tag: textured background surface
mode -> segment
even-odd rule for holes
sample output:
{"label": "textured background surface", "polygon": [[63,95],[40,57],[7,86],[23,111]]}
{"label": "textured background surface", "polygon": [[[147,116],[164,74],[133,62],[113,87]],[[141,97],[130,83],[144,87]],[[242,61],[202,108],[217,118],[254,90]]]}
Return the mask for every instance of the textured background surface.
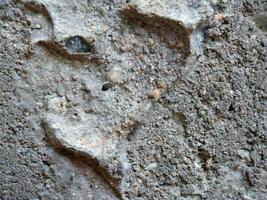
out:
{"label": "textured background surface", "polygon": [[267,61],[266,14],[267,6],[265,0],[168,1],[164,0],[127,2],[123,0],[57,1],[48,0],[24,1],[0,0],[0,175],[0,199],[64,199],[68,200],[101,199],[183,199],[222,199],[265,200],[267,193],[267,145],[266,141],[267,125]]}

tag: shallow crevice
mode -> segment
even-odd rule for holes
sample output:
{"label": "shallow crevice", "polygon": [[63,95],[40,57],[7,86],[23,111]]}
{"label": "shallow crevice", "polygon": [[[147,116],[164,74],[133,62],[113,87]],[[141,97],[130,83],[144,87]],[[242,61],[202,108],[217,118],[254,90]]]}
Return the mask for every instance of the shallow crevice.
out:
{"label": "shallow crevice", "polygon": [[68,148],[52,133],[51,134],[52,130],[49,127],[48,123],[44,120],[40,123],[48,139],[48,143],[53,146],[55,150],[56,150],[60,153],[72,159],[74,158],[81,161],[85,163],[97,172],[105,181],[112,189],[117,197],[121,199],[122,198],[121,193],[119,189],[120,184],[122,180],[122,175],[121,173],[121,177],[116,177],[110,173],[113,173],[107,170],[110,169],[106,167],[98,160],[93,158],[85,152],[80,151],[71,146]]}
{"label": "shallow crevice", "polygon": [[49,12],[46,7],[42,3],[32,2],[23,2],[19,1],[24,5],[25,9],[26,9],[34,13],[35,14],[40,14],[44,16],[47,21],[50,30],[48,34],[48,38],[44,40],[41,40],[37,42],[36,43],[46,48],[46,50],[52,54],[52,55],[57,54],[58,54],[68,60],[75,60],[83,62],[92,62],[99,63],[101,58],[100,57],[97,53],[97,52],[93,43],[93,40],[89,41],[81,36],[77,35],[67,38],[62,41],[58,41],[55,36],[54,33],[54,25],[53,20]]}
{"label": "shallow crevice", "polygon": [[147,30],[155,33],[159,35],[161,39],[169,48],[182,54],[185,60],[190,54],[190,36],[193,31],[182,26],[180,22],[167,18],[153,14],[147,14],[140,12],[135,8],[130,5],[119,12],[120,16],[124,19],[125,23],[129,25],[140,26]]}
{"label": "shallow crevice", "polygon": [[76,61],[94,63],[100,63],[101,61],[101,57],[94,53],[95,54],[89,53],[72,53],[68,52],[64,45],[59,43],[47,41],[42,41],[38,42],[38,44],[43,47],[50,53],[53,55],[57,54],[64,58],[64,59],[72,61],[72,60]]}

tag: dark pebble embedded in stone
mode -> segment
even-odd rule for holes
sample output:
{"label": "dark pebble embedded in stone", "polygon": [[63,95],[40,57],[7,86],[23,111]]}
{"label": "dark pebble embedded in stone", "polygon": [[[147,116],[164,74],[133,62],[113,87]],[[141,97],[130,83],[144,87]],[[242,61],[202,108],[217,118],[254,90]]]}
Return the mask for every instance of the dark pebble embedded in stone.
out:
{"label": "dark pebble embedded in stone", "polygon": [[106,91],[113,87],[114,86],[110,83],[108,82],[104,84],[103,83],[102,90],[102,91]]}
{"label": "dark pebble embedded in stone", "polygon": [[93,46],[86,41],[85,39],[78,35],[75,36],[68,39],[67,40],[65,44],[65,46],[70,52],[77,53],[88,53],[93,51]]}

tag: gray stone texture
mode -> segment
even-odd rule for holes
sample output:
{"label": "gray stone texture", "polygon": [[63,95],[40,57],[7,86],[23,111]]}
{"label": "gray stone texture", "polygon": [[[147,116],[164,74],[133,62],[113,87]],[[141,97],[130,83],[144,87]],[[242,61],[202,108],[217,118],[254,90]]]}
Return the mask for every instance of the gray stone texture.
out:
{"label": "gray stone texture", "polygon": [[119,199],[132,200],[173,200],[225,199],[234,200],[265,200],[267,195],[267,38],[267,2],[263,0],[130,0],[0,0],[0,170],[0,200],[18,199],[23,200],[115,200]]}

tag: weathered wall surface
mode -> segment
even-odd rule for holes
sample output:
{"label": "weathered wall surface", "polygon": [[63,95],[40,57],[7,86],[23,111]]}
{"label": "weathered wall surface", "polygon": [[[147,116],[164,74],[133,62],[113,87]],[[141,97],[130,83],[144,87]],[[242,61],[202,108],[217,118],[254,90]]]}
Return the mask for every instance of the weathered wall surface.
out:
{"label": "weathered wall surface", "polygon": [[0,90],[0,199],[62,199],[66,200],[133,199],[137,200],[156,199],[180,199],[184,200],[203,199],[265,199],[267,194],[267,140],[267,40],[266,36],[267,4],[265,0],[246,1],[214,0],[156,0],[152,1],[146,0],[83,0],[79,1],[63,0],[1,0],[0,5]]}

